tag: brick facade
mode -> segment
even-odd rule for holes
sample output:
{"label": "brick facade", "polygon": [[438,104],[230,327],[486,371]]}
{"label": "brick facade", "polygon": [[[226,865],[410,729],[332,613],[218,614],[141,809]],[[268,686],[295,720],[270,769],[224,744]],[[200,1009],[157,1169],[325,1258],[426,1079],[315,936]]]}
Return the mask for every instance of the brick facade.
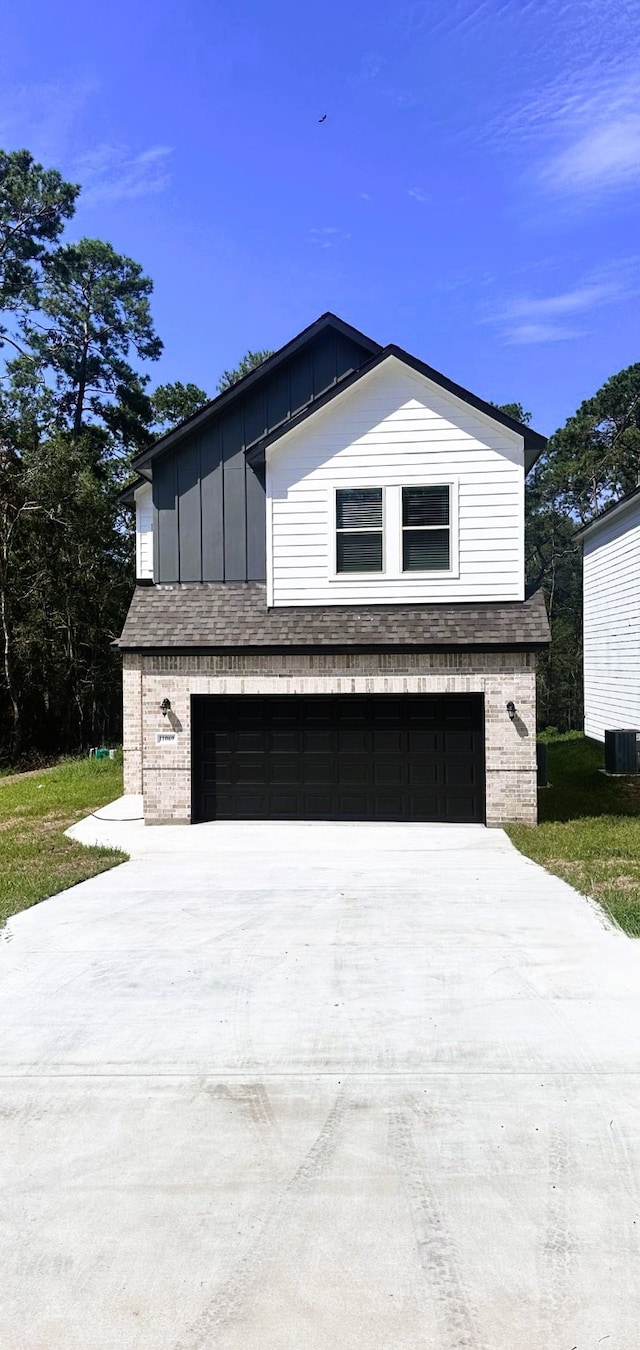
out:
{"label": "brick facade", "polygon": [[[277,653],[261,652],[190,654],[123,653],[125,792],[143,794],[146,823],[189,823],[191,815],[191,744],[190,699],[191,694],[272,694],[479,693],[484,695],[487,824],[491,826],[514,821],[537,823],[535,653],[526,650],[511,652],[423,652]],[[175,744],[157,744],[157,732],[176,731]],[[171,711],[165,719],[159,708],[164,698],[170,699]],[[508,701],[515,703],[516,717],[511,721],[505,708]]]}

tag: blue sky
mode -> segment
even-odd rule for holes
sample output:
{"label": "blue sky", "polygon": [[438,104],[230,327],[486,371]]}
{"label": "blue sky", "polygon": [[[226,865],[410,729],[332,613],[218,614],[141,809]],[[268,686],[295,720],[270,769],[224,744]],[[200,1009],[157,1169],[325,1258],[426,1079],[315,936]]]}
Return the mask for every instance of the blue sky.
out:
{"label": "blue sky", "polygon": [[141,262],[155,282],[153,313],[166,350],[152,380],[194,380],[213,394],[218,376],[250,347],[279,346],[328,308],[382,342],[395,341],[486,399],[524,402],[537,429],[550,433],[612,373],[640,358],[637,317],[640,288],[640,6],[636,0],[329,0],[312,5],[296,0],[112,0],[109,6],[34,1],[5,9],[0,57],[0,145],[23,146],[85,187],[69,235],[103,237]]}

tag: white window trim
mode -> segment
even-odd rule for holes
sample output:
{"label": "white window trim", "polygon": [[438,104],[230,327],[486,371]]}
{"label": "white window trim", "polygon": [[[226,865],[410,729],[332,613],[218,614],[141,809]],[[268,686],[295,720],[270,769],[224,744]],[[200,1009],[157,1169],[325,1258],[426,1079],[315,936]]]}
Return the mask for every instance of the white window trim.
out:
{"label": "white window trim", "polygon": [[[459,480],[450,476],[427,476],[423,474],[411,480],[404,478],[397,484],[361,483],[344,481],[330,484],[328,515],[331,533],[328,579],[331,584],[344,585],[355,581],[374,587],[382,580],[401,581],[409,586],[415,581],[456,579],[460,576],[459,555]],[[448,486],[450,495],[450,569],[402,570],[403,545],[402,504],[402,487]],[[380,572],[337,572],[337,491],[341,489],[382,487],[382,502],[383,566]]]}
{"label": "white window trim", "polygon": [[[329,579],[340,583],[350,579],[358,581],[375,581],[387,574],[387,502],[385,486],[378,483],[359,483],[355,484],[340,483],[331,485],[330,492],[330,504],[329,517],[331,528],[331,549],[329,563]],[[354,571],[342,572],[337,572],[337,491],[352,489],[362,490],[373,489],[382,490],[382,570],[374,572],[370,571],[358,572]]]}
{"label": "white window trim", "polygon": [[[415,577],[421,579],[437,577],[450,578],[459,578],[459,489],[458,480],[449,478],[429,479],[422,478],[414,483],[403,482],[399,490],[398,510],[400,535],[399,544],[399,562],[400,574],[403,579]],[[402,487],[423,487],[442,486],[449,487],[449,517],[450,565],[448,569],[405,570],[402,568],[404,527],[402,523]]]}

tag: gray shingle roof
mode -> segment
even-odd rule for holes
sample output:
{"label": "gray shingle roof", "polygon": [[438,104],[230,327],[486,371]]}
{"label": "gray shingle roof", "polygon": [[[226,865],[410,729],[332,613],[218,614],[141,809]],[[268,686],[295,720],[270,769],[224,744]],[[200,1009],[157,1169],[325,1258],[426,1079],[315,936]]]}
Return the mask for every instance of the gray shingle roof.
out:
{"label": "gray shingle roof", "polygon": [[124,650],[168,650],[178,648],[293,648],[398,647],[538,646],[548,644],[550,635],[544,599],[541,590],[523,602],[493,602],[473,604],[416,604],[353,606],[296,606],[267,609],[264,583],[195,584],[137,586],[118,645]]}

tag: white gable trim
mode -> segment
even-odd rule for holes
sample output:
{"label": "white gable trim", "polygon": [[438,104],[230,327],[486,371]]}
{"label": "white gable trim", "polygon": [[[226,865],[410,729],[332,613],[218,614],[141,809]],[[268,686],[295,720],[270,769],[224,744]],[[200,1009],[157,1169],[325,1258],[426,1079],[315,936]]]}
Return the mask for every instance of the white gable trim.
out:
{"label": "white gable trim", "polygon": [[267,460],[286,449],[296,438],[307,434],[310,426],[343,410],[350,401],[355,401],[374,384],[387,374],[394,371],[415,383],[424,399],[425,391],[431,399],[437,399],[449,404],[458,415],[463,414],[466,420],[477,423],[478,429],[486,430],[492,428],[494,438],[497,432],[507,445],[522,451],[522,462],[524,466],[524,436],[511,429],[435,381],[419,372],[391,352],[372,369],[359,376],[353,383],[337,391],[327,404],[314,410],[301,423],[285,431],[266,447]]}

